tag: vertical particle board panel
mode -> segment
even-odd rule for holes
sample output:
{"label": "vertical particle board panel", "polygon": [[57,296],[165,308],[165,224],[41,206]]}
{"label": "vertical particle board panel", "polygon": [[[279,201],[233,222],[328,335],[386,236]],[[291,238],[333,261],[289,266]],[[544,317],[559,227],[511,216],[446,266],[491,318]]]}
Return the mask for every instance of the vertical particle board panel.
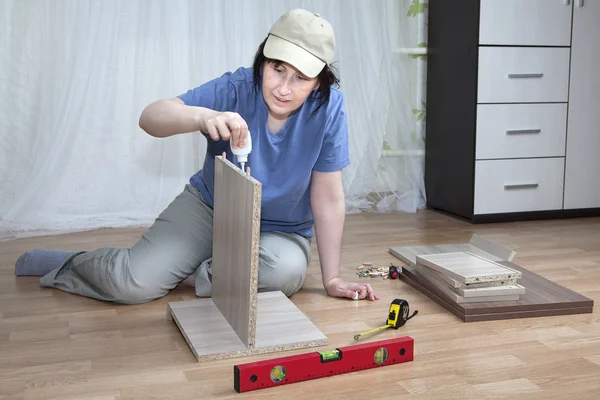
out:
{"label": "vertical particle board panel", "polygon": [[260,230],[261,183],[247,174],[223,157],[215,157],[215,179],[214,198],[215,206],[214,210],[212,270],[212,300],[232,327],[244,345],[250,347],[255,346],[258,273],[258,265]]}

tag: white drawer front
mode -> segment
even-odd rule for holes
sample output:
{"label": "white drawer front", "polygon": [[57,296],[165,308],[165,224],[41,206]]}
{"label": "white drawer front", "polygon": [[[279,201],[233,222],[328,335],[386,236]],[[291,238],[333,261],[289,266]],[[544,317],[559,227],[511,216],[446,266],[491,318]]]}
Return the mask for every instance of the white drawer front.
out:
{"label": "white drawer front", "polygon": [[570,46],[571,30],[572,2],[577,0],[560,0],[481,0],[480,13],[480,44],[506,45],[557,46]]}
{"label": "white drawer front", "polygon": [[569,65],[570,49],[566,48],[479,47],[478,98],[478,103],[509,103],[532,102],[567,102],[568,98]]}
{"label": "white drawer front", "polygon": [[565,156],[566,122],[567,116],[567,104],[481,104],[477,106],[476,143],[476,159],[542,157],[560,157]]}
{"label": "white drawer front", "polygon": [[485,214],[562,209],[564,164],[564,158],[543,158],[539,159],[493,160],[476,161],[475,182],[474,210],[475,214]]}

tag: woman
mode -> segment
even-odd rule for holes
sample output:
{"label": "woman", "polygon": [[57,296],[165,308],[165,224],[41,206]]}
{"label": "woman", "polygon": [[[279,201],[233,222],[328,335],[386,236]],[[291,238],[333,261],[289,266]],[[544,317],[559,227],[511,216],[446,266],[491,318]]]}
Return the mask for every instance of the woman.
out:
{"label": "woman", "polygon": [[256,53],[252,69],[240,68],[172,99],[160,100],[149,105],[140,116],[140,127],[153,137],[166,137],[178,134],[201,131],[209,138],[203,169],[193,176],[184,190],[159,216],[142,238],[130,249],[113,248],[73,253],[61,251],[33,250],[22,255],[16,263],[16,275],[42,275],[41,285],[101,300],[127,304],[142,303],[164,296],[183,281],[190,282],[199,297],[211,296],[211,267],[214,157],[226,151],[228,159],[234,160],[230,147],[243,147],[251,134],[252,152],[247,158],[253,177],[262,183],[261,231],[259,261],[259,291],[280,290],[289,297],[302,288],[311,256],[311,242],[315,229],[324,286],[329,296],[378,300],[369,284],[348,283],[339,277],[341,242],[345,212],[341,170],[349,164],[346,114],[343,96],[334,86],[339,82],[330,68],[334,53],[335,38],[331,25],[317,14],[296,8],[278,19]]}

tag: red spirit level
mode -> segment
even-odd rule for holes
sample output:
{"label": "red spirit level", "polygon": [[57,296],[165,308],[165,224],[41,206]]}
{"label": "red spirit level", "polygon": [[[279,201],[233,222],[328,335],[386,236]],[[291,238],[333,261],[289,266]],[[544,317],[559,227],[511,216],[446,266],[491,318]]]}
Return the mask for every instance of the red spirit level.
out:
{"label": "red spirit level", "polygon": [[408,336],[398,338],[342,347],[332,350],[320,352],[314,352],[243,364],[234,365],[234,388],[239,393],[329,376],[412,361],[414,356],[414,339]]}

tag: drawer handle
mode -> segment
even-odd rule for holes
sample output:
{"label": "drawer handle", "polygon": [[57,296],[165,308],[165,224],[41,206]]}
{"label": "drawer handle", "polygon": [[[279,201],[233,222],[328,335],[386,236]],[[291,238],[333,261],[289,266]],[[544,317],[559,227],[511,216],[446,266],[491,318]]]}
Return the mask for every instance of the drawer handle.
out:
{"label": "drawer handle", "polygon": [[519,134],[536,134],[541,132],[541,129],[524,129],[520,130],[506,130],[506,134],[508,135]]}
{"label": "drawer handle", "polygon": [[536,188],[540,185],[537,183],[527,183],[525,184],[505,184],[504,187],[505,190],[518,189],[523,189]]}
{"label": "drawer handle", "polygon": [[509,74],[508,77],[511,78],[539,78],[543,77],[543,73],[521,73],[519,74]]}

